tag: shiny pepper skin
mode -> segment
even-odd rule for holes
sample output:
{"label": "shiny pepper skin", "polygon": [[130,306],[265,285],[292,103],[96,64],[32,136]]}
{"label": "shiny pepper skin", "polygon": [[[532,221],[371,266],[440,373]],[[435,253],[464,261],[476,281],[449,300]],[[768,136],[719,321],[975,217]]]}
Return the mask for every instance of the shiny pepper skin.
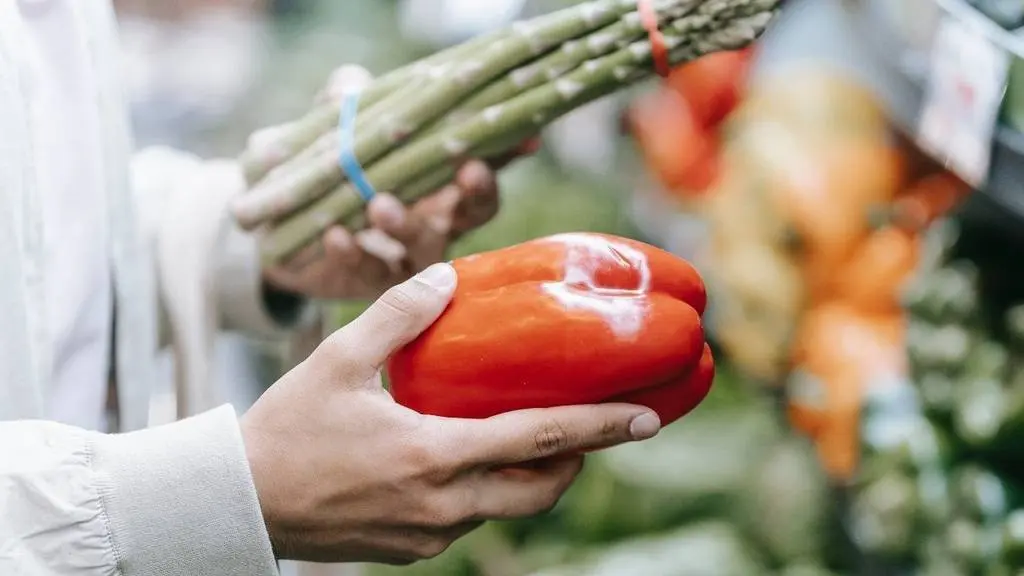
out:
{"label": "shiny pepper skin", "polygon": [[705,341],[701,319],[706,303],[705,287],[699,273],[685,260],[644,243],[602,234],[578,233],[557,235],[454,261],[459,283],[450,307],[426,333],[391,357],[388,368],[392,394],[398,402],[421,413],[447,417],[484,418],[513,410],[606,402],[624,402],[645,405],[658,412],[664,426],[692,411],[707,395],[714,377],[714,360]]}

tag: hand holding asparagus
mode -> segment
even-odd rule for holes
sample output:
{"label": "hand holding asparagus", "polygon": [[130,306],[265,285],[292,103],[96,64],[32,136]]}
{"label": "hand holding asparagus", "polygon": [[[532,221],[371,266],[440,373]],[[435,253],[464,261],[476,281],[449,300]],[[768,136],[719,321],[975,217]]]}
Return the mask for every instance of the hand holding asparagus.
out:
{"label": "hand holding asparagus", "polygon": [[[523,22],[470,41],[379,77],[360,94],[351,151],[374,189],[393,193],[410,203],[452,180],[459,163],[470,157],[487,158],[505,155],[556,119],[588,103],[653,75],[652,44],[635,0],[595,0]],[[276,265],[319,239],[326,229],[340,223],[352,231],[365,227],[364,198],[340,167],[339,114],[342,104],[336,100],[319,105],[299,119],[275,130],[273,141],[249,146],[240,159],[251,189],[235,204],[234,215],[245,230],[263,229],[262,254],[265,265]],[[757,38],[767,26],[781,0],[653,0],[653,5],[673,66],[712,52],[742,48]]]}

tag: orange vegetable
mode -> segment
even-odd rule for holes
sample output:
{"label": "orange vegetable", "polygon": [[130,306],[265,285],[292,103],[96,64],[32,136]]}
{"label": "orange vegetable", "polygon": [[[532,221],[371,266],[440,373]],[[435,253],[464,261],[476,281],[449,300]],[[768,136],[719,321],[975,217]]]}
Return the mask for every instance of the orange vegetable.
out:
{"label": "orange vegetable", "polygon": [[630,129],[643,152],[648,167],[669,191],[685,199],[702,194],[718,179],[720,171],[720,143],[716,128],[739,103],[741,89],[752,53],[750,49],[738,51],[717,53],[706,56],[675,69],[660,89],[639,99],[631,108],[627,116]]}
{"label": "orange vegetable", "polygon": [[715,263],[707,282],[715,297],[716,311],[714,319],[716,337],[731,359],[749,375],[775,385],[790,365],[790,347],[803,302],[803,290],[799,270],[788,260],[770,249],[767,245],[753,242],[737,242],[715,250]]}
{"label": "orange vegetable", "polygon": [[918,181],[895,200],[888,210],[888,221],[898,226],[917,231],[923,230],[951,211],[972,192],[972,188],[951,172],[942,172],[927,176]]}
{"label": "orange vegetable", "polygon": [[625,400],[645,404],[659,413],[664,426],[693,409],[707,395],[714,372],[713,359],[705,344],[701,318],[706,302],[705,286],[695,269],[681,258],[640,242],[606,235],[580,233],[553,236],[454,261],[460,282],[450,307],[426,333],[394,355],[388,367],[392,393],[398,402],[422,413],[452,417],[482,418],[518,409]]}
{"label": "orange vegetable", "polygon": [[691,109],[679,95],[669,90],[659,90],[642,96],[629,112],[628,118],[631,131],[643,153],[648,168],[669,191],[700,192],[708,188],[717,176],[718,157],[718,139],[698,125]]}
{"label": "orange vegetable", "polygon": [[667,85],[676,92],[682,95],[695,115],[698,125],[704,128],[713,128],[723,121],[739,103],[741,96],[741,90],[748,71],[750,62],[754,53],[752,47],[741,50],[713,53],[702,57],[674,69],[667,80]]}
{"label": "orange vegetable", "polygon": [[799,368],[789,384],[789,419],[796,429],[808,435],[814,441],[820,458],[829,474],[838,479],[848,480],[856,473],[861,446],[859,433],[861,414],[867,396],[874,387],[892,386],[905,374],[904,343],[904,320],[901,314],[869,315],[842,304],[833,303],[820,306],[809,312],[803,321],[795,348],[795,363]]}
{"label": "orange vegetable", "polygon": [[922,240],[918,233],[895,227],[886,227],[873,232],[857,249],[854,255],[839,271],[836,286],[836,298],[863,312],[899,314],[899,294],[904,285],[914,273],[918,264],[922,248]]}
{"label": "orange vegetable", "polygon": [[[766,222],[741,224],[765,231],[762,241],[779,244],[779,250],[788,250],[805,274],[809,297],[815,301],[832,294],[836,274],[871,230],[868,218],[871,208],[891,202],[903,185],[905,164],[901,151],[892,140],[886,116],[876,99],[854,84],[830,75],[805,73],[792,77],[786,76],[754,88],[729,122],[722,182],[713,193],[717,195],[735,194],[759,196],[757,218]],[[732,217],[729,213],[711,212],[715,225]]]}

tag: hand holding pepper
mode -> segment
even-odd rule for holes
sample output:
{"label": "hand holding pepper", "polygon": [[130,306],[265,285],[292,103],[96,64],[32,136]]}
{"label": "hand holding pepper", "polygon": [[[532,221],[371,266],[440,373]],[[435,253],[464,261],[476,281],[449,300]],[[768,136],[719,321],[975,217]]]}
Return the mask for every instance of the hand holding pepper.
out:
{"label": "hand holding pepper", "polygon": [[[242,430],[262,510],[278,558],[333,562],[369,562],[403,564],[436,555],[485,520],[525,517],[550,509],[572,482],[582,466],[580,452],[652,437],[660,429],[658,417],[649,409],[623,404],[566,407],[509,412],[485,419],[457,419],[426,416],[396,404],[381,384],[380,370],[387,358],[433,324],[449,304],[458,283],[454,269],[446,264],[437,264],[411,280],[392,288],[359,318],[327,339],[312,355],[273,386],[242,419]],[[551,382],[552,387],[573,385],[569,382]]]}

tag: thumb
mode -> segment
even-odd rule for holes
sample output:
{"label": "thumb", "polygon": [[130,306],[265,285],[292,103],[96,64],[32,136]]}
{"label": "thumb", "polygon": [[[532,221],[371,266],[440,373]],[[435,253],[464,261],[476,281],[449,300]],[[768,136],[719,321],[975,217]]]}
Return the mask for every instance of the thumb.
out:
{"label": "thumb", "polygon": [[390,289],[355,320],[337,332],[332,338],[337,349],[349,360],[358,364],[361,368],[376,373],[391,354],[417,337],[434,323],[444,311],[452,298],[457,282],[457,275],[451,264],[439,263],[430,267],[411,279]]}

